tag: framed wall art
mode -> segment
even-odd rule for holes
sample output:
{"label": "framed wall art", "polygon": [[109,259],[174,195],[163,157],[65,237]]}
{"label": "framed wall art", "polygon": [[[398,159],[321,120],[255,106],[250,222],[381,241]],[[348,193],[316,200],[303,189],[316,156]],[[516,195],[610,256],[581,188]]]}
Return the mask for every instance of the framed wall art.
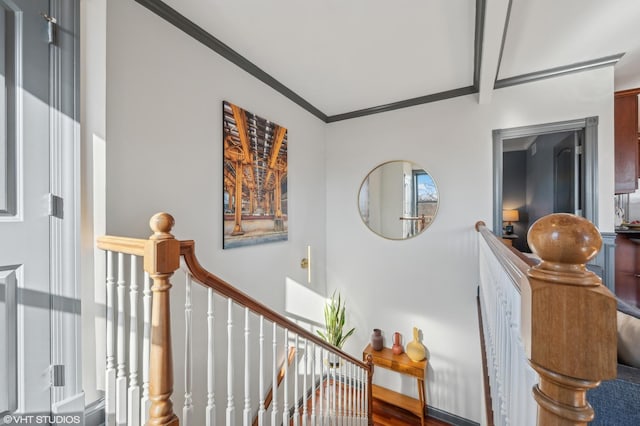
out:
{"label": "framed wall art", "polygon": [[287,129],[277,124],[243,109],[227,101],[223,101],[223,221],[223,249],[288,240],[287,141]]}

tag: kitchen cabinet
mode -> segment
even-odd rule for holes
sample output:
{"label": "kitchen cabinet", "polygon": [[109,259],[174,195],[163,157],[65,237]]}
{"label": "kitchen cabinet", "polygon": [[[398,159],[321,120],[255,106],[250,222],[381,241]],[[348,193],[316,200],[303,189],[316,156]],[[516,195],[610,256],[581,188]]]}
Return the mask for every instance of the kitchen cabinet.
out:
{"label": "kitchen cabinet", "polygon": [[615,258],[615,293],[618,298],[634,306],[640,306],[640,231],[627,231],[625,232],[618,232],[616,237]]}
{"label": "kitchen cabinet", "polygon": [[615,193],[630,193],[635,191],[638,187],[638,178],[640,175],[640,152],[638,142],[638,95],[640,92],[640,88],[615,93],[614,106],[615,157]]}

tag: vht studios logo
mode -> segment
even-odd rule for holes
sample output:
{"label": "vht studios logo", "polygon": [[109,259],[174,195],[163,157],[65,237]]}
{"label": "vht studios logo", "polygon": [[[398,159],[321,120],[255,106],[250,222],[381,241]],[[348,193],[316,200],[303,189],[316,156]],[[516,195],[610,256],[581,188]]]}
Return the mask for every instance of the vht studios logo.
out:
{"label": "vht studios logo", "polygon": [[59,425],[64,424],[80,424],[81,419],[79,415],[6,415],[2,417],[4,425],[15,424],[24,424],[28,425],[41,424],[55,424]]}

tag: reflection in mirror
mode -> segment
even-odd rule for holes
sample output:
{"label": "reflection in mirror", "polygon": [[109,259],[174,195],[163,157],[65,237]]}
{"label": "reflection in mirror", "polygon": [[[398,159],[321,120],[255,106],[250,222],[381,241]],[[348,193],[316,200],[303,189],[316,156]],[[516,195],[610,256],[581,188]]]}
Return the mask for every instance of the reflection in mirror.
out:
{"label": "reflection in mirror", "polygon": [[364,180],[361,186],[359,194],[359,208],[361,217],[365,224],[374,232],[381,236],[389,239],[400,240],[413,237],[424,231],[434,220],[438,207],[438,193],[436,185],[433,179],[426,171],[416,164],[408,161],[391,161],[382,164],[373,169]]}

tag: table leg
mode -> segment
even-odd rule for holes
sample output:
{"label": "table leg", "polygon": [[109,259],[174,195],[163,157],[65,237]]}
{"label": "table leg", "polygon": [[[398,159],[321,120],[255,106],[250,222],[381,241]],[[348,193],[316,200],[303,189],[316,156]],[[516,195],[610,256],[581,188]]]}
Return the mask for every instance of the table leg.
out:
{"label": "table leg", "polygon": [[425,417],[425,393],[424,380],[422,380],[418,378],[417,380],[419,399],[422,409],[421,422],[421,426],[424,426]]}

